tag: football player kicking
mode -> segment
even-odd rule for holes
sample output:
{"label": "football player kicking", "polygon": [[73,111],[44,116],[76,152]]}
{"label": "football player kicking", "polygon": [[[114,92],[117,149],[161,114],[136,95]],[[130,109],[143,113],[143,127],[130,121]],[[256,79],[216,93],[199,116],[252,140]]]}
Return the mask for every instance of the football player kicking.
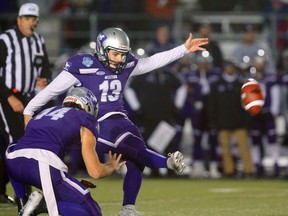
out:
{"label": "football player kicking", "polygon": [[194,39],[191,33],[185,43],[170,50],[162,52],[146,58],[139,59],[133,56],[130,52],[130,42],[126,33],[121,29],[112,27],[102,30],[96,40],[96,48],[95,55],[91,54],[82,54],[76,55],[67,60],[63,70],[47,87],[35,96],[25,108],[24,112],[25,123],[27,123],[37,109],[44,105],[51,99],[64,92],[72,86],[83,86],[89,88],[96,96],[99,100],[99,111],[98,120],[100,129],[97,144],[97,151],[105,153],[111,151],[118,154],[122,154],[126,161],[127,171],[124,179],[124,183],[123,187],[124,193],[123,205],[119,215],[139,215],[135,209],[136,199],[142,183],[142,173],[145,167],[156,168],[167,168],[175,170],[178,173],[182,173],[186,166],[183,162],[183,155],[178,151],[171,154],[168,158],[147,149],[144,141],[137,127],[129,120],[123,107],[123,102],[122,98],[124,88],[129,77],[143,74],[149,72],[166,65],[182,57],[186,54],[199,50],[201,51],[205,50],[202,46],[208,44],[208,38],[198,38]]}
{"label": "football player kicking", "polygon": [[[94,179],[98,179],[108,175],[117,170],[126,163],[120,162],[121,154],[117,155],[109,152],[109,161],[104,164],[100,163],[95,148],[98,135],[98,123],[96,119],[98,111],[98,103],[94,94],[89,90],[83,87],[75,87],[67,96],[63,102],[63,106],[58,106],[46,109],[32,119],[27,126],[24,136],[16,143],[10,144],[6,152],[6,159],[8,171],[16,196],[24,203],[25,195],[24,184],[32,185],[42,190],[45,198],[49,215],[52,216],[64,215],[71,216],[102,216],[101,210],[97,202],[93,200],[87,188],[81,183],[67,173],[67,167],[63,161],[66,152],[74,148],[81,148],[83,159],[89,175]],[[29,200],[19,213],[20,216],[37,215],[40,203],[43,199],[42,193],[35,191],[29,196]]]}

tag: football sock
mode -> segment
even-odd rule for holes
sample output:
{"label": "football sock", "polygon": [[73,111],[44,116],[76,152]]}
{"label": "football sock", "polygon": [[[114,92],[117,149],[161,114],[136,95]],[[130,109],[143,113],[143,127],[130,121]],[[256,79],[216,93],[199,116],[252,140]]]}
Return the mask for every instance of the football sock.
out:
{"label": "football sock", "polygon": [[166,162],[167,158],[156,152],[146,148],[145,144],[143,140],[135,136],[129,136],[125,139],[125,143],[122,143],[122,147],[126,153],[126,156],[130,156],[129,157],[134,159],[144,166],[151,168],[167,168]]}
{"label": "football sock", "polygon": [[135,205],[137,196],[141,186],[142,182],[142,170],[137,167],[137,165],[128,160],[126,161],[127,171],[127,172],[124,179],[123,187],[124,193],[123,206],[126,205]]}
{"label": "football sock", "polygon": [[24,184],[17,181],[11,178],[10,181],[12,185],[15,192],[17,198],[21,198],[25,197],[26,193],[25,185]]}
{"label": "football sock", "polygon": [[144,150],[146,151],[142,151],[138,154],[138,158],[137,158],[141,163],[147,167],[152,168],[167,168],[167,162],[166,164],[167,158],[155,152],[148,149]]}

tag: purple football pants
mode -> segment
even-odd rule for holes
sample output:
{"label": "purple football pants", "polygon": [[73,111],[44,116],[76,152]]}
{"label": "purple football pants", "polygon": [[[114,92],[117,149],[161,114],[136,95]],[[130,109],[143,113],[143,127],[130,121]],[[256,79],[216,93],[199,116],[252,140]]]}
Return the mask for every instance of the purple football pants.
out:
{"label": "purple football pants", "polygon": [[[51,179],[57,203],[58,210],[61,215],[74,216],[84,215],[91,216],[101,216],[102,214],[99,205],[95,202],[91,196],[89,191],[76,179],[70,176],[66,173],[50,166],[50,171]],[[23,197],[25,194],[24,184],[32,185],[42,190],[41,182],[38,163],[35,159],[30,159],[22,157],[20,157],[13,159],[6,159],[9,176],[17,197]]]}
{"label": "purple football pants", "polygon": [[167,168],[167,158],[153,151],[149,150],[146,146],[142,136],[138,129],[128,118],[120,117],[119,116],[115,118],[109,118],[99,122],[99,137],[97,140],[97,152],[108,153],[110,150],[113,153],[122,154],[123,160],[126,160],[127,171],[126,175],[124,179],[123,187],[124,193],[123,205],[132,204],[133,206],[136,202],[136,199],[141,186],[142,180],[142,173],[145,167],[146,166],[152,168]]}

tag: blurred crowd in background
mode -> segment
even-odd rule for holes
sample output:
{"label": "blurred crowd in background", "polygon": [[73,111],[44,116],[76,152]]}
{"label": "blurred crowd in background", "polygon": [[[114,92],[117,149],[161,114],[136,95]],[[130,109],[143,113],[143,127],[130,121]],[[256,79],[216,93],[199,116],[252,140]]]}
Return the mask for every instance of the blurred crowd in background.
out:
{"label": "blurred crowd in background", "polygon": [[[140,57],[149,56],[161,51],[169,49],[178,44],[174,36],[176,26],[174,20],[177,7],[181,7],[196,13],[217,14],[224,12],[251,12],[263,15],[263,21],[260,28],[265,27],[268,33],[265,38],[259,41],[257,36],[261,30],[258,25],[248,22],[236,27],[241,36],[234,46],[227,48],[213,35],[220,28],[209,20],[204,19],[196,25],[189,25],[189,29],[195,37],[208,37],[210,42],[206,47],[207,51],[194,53],[186,56],[176,62],[154,72],[131,79],[125,93],[125,106],[130,117],[140,128],[149,148],[166,154],[178,150],[183,152],[190,166],[184,175],[193,178],[232,178],[263,177],[278,178],[287,177],[288,173],[288,137],[286,133],[288,118],[288,19],[282,15],[288,12],[288,1],[280,0],[228,0],[224,1],[194,0],[84,0],[47,0],[43,1],[34,1],[40,8],[42,18],[56,15],[77,17],[91,13],[95,13],[112,17],[96,24],[98,30],[112,26],[118,26],[124,29],[129,35],[129,31],[138,31],[141,38],[149,38],[144,44],[138,43],[137,39],[131,39],[132,52]],[[78,52],[94,52],[90,45],[90,36],[81,33],[79,37],[73,37],[73,33],[76,28],[78,32],[89,30],[89,25],[86,19],[65,19],[62,25],[62,31],[66,33],[57,57],[50,62],[55,76],[60,72],[67,58]],[[249,78],[254,78],[260,83],[265,96],[265,105],[259,114],[252,116],[242,108],[240,97],[241,85]],[[2,0],[0,10],[1,18],[7,14],[7,19],[0,19],[0,33],[13,26],[15,20],[8,19],[9,14],[17,13],[19,4],[33,1],[15,0]],[[139,23],[133,22],[129,19],[119,22],[113,19],[113,14],[119,14],[125,16],[125,12],[139,17],[143,14],[151,18],[147,22]],[[80,152],[71,152],[71,172],[76,173],[82,168]],[[146,174],[154,177],[173,176],[173,173],[164,173],[160,170],[147,170]],[[266,14],[272,14],[276,25],[270,26],[271,19],[266,18]],[[146,29],[153,32],[153,36],[142,34]],[[54,40],[57,35],[49,39],[46,35],[45,40]],[[141,44],[142,52],[135,49]],[[55,104],[63,100],[58,98]]]}

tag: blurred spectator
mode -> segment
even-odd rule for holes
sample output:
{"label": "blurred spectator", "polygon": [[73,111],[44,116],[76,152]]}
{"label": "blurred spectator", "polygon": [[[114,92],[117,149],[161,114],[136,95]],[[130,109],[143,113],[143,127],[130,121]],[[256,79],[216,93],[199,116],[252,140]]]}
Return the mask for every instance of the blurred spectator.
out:
{"label": "blurred spectator", "polygon": [[241,160],[243,164],[243,176],[251,176],[253,173],[253,166],[248,139],[248,134],[247,121],[248,115],[242,107],[240,100],[240,93],[243,82],[239,80],[239,75],[234,62],[228,61],[224,63],[224,72],[220,79],[212,84],[210,93],[208,110],[209,108],[209,116],[211,127],[215,128],[218,132],[219,140],[222,150],[222,154],[223,172],[225,176],[234,176],[236,168],[231,151],[232,138],[236,138],[237,143]]}
{"label": "blurred spectator", "polygon": [[286,3],[282,0],[269,0],[269,1],[264,8],[263,12],[264,14],[264,19],[265,27],[267,28],[267,32],[271,31],[276,33],[272,34],[267,34],[268,38],[269,44],[273,49],[275,53],[277,65],[281,59],[281,54],[286,47],[287,49],[288,43],[287,35],[288,25],[288,20],[286,15],[288,12],[288,4]]}
{"label": "blurred spectator", "polygon": [[68,0],[57,0],[53,5],[51,9],[51,13],[54,14],[69,15],[71,12],[71,6]]}
{"label": "blurred spectator", "polygon": [[[108,27],[106,26],[116,26],[124,29],[124,28],[130,31],[144,31],[148,28],[151,29],[151,27],[148,19],[143,18],[140,25],[136,18],[135,21],[135,16],[141,17],[144,13],[145,7],[145,0],[120,0],[122,1],[114,0],[99,0],[95,1],[93,7],[96,12],[104,15],[104,19],[98,18],[102,19],[97,23],[97,29],[103,29]],[[115,18],[111,18],[112,15]]]}
{"label": "blurred spectator", "polygon": [[254,73],[254,77],[261,85],[262,90],[265,96],[265,103],[263,108],[260,113],[254,116],[251,116],[250,127],[250,132],[252,144],[252,153],[253,161],[256,167],[256,174],[259,178],[265,174],[263,169],[262,162],[266,157],[270,158],[272,162],[271,166],[274,170],[273,176],[279,176],[279,168],[277,162],[279,155],[279,146],[277,142],[276,125],[276,118],[279,114],[280,106],[280,87],[277,82],[277,76],[275,72],[271,72],[265,71],[266,67],[266,63],[265,59],[260,57],[256,57],[253,62],[253,66],[250,70]]}
{"label": "blurred spectator", "polygon": [[[209,44],[202,46],[208,51],[212,58],[213,63],[212,61],[214,67],[217,67],[222,68],[223,66],[223,55],[221,50],[217,41],[212,38],[212,27],[210,23],[208,22],[204,22],[200,25],[199,30],[199,37],[205,37],[209,38]],[[198,52],[198,54],[203,54],[200,52]]]}
{"label": "blurred spectator", "polygon": [[116,13],[143,13],[144,11],[145,0],[136,0],[138,1],[132,0],[121,0],[123,1],[114,0],[113,5],[113,11]]}
{"label": "blurred spectator", "polygon": [[281,86],[281,93],[280,97],[281,105],[281,110],[280,112],[283,117],[284,117],[285,123],[284,133],[281,138],[282,138],[281,142],[282,146],[288,149],[288,133],[286,132],[288,129],[288,49],[286,49],[282,54],[282,65],[281,70],[278,77],[279,81],[279,83]]}
{"label": "blurred spectator", "polygon": [[285,49],[284,49],[279,58],[278,64],[277,66],[277,70],[278,74],[280,74],[287,73],[288,71],[288,48],[287,48]]}
{"label": "blurred spectator", "polygon": [[[177,124],[178,113],[184,103],[184,99],[186,98],[186,87],[177,73],[169,67],[164,67],[152,73],[148,73],[134,78],[131,81],[129,90],[126,90],[126,100],[132,109],[137,115],[138,122],[143,129],[142,133],[145,141],[146,141],[149,148],[157,151],[157,152],[166,154],[179,150],[179,138],[177,135]],[[161,134],[166,131],[164,127],[168,122],[168,127],[171,127],[171,131],[174,135],[165,143],[163,141],[163,147],[155,146],[155,142],[152,142],[152,136],[157,137],[157,133]],[[159,174],[158,170],[152,170],[152,176],[157,177]],[[135,98],[131,97],[131,92],[136,96]],[[166,136],[171,136],[167,130]],[[168,174],[174,175],[173,173],[168,171]],[[138,107],[134,105],[138,103]],[[164,137],[160,138],[164,140]]]}
{"label": "blurred spectator", "polygon": [[171,36],[171,32],[169,26],[165,24],[160,24],[160,25],[156,27],[155,35],[155,39],[150,43],[148,43],[148,44],[145,50],[146,50],[147,55],[150,56],[156,53],[161,52],[174,47],[175,45],[172,37]]}
{"label": "blurred spectator", "polygon": [[256,33],[253,25],[246,25],[243,32],[243,41],[239,43],[239,44],[236,48],[232,54],[232,56],[236,58],[237,62],[240,64],[245,64],[250,67],[253,63],[254,58],[258,56],[263,56],[267,62],[267,70],[270,71],[274,71],[275,73],[275,61],[272,55],[270,50],[268,49],[266,45],[259,42],[256,37]]}
{"label": "blurred spectator", "polygon": [[252,12],[257,12],[262,11],[264,7],[264,6],[268,3],[266,2],[270,0],[252,0],[254,1],[248,0],[240,0],[242,1],[238,1],[237,6],[236,8],[240,11],[247,12],[247,11]]}
{"label": "blurred spectator", "polygon": [[237,4],[238,0],[224,0],[226,1],[220,0],[212,0],[214,1],[208,0],[198,0],[198,3],[203,11],[215,12],[224,11],[233,11],[235,8]]}
{"label": "blurred spectator", "polygon": [[[76,49],[84,44],[88,41],[89,41],[89,31],[90,29],[89,22],[87,22],[90,13],[95,10],[93,3],[95,3],[91,0],[73,0],[68,2],[71,7],[71,15],[77,19],[69,19],[65,24],[66,35],[65,42],[66,42],[65,46],[68,48],[72,49]],[[77,33],[81,32],[81,34],[72,34],[76,32]]]}
{"label": "blurred spectator", "polygon": [[[205,57],[201,55],[197,55],[196,62],[197,66],[196,70],[191,71],[183,71],[183,64],[182,67],[182,71],[180,71],[187,83],[188,87],[188,94],[183,108],[181,111],[182,123],[180,124],[184,126],[186,119],[190,119],[192,124],[193,132],[193,147],[192,152],[193,166],[192,173],[190,173],[190,177],[199,178],[207,177],[206,164],[206,159],[208,160],[209,174],[211,178],[218,178],[221,176],[218,170],[218,165],[216,149],[218,144],[218,139],[216,130],[211,130],[209,123],[208,116],[208,104],[207,104],[210,91],[210,87],[211,83],[216,81],[220,76],[220,71],[216,68],[213,67],[212,60],[211,56]],[[208,143],[205,143],[208,150],[208,155],[206,156],[205,152],[202,147],[205,134],[208,136]],[[178,64],[182,64],[179,61]]]}
{"label": "blurred spectator", "polygon": [[169,26],[171,26],[172,22],[174,18],[174,10],[178,3],[178,0],[146,0],[145,3],[145,12],[153,18],[152,27],[158,26],[160,24],[165,24]]}

